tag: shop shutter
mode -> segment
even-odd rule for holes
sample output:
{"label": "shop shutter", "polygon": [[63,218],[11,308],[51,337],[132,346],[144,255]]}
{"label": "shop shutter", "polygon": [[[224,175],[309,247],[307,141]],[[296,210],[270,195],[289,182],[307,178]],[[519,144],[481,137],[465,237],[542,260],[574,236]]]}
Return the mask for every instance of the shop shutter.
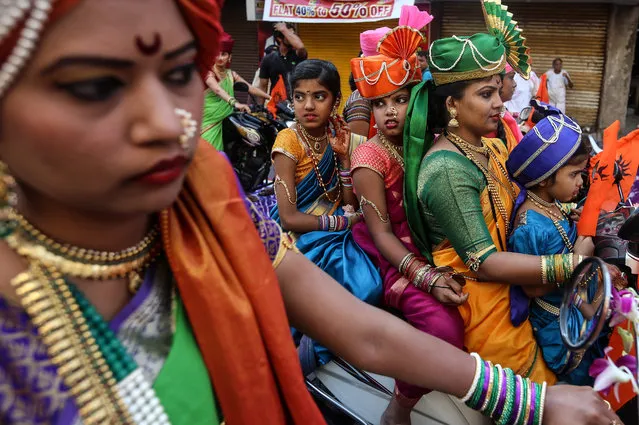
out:
{"label": "shop shutter", "polygon": [[[540,76],[552,67],[553,58],[559,57],[563,59],[564,69],[569,72],[576,87],[567,91],[567,114],[576,119],[581,126],[595,127],[597,122],[600,98],[605,62],[605,51],[609,13],[609,6],[604,4],[579,4],[535,3],[537,4],[510,4],[509,8],[522,29],[532,53],[533,69]],[[441,36],[445,37],[453,35],[470,35],[477,32],[486,32],[479,3],[472,3],[444,3],[441,19]]]}
{"label": "shop shutter", "polygon": [[318,23],[312,24],[299,24],[299,34],[305,44],[309,53],[309,58],[314,58],[328,60],[335,64],[339,71],[343,96],[342,108],[345,100],[351,93],[348,81],[351,72],[350,67],[350,60],[358,55],[360,48],[359,34],[365,31],[385,26],[392,28],[398,25],[398,19],[378,22],[323,24]]}

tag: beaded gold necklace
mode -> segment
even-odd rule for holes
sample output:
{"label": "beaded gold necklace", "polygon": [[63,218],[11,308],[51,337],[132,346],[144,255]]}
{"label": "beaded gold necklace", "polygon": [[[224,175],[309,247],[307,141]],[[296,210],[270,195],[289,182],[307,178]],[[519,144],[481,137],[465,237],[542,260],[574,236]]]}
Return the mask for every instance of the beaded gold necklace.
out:
{"label": "beaded gold necklace", "polygon": [[403,155],[398,152],[404,149],[396,146],[386,138],[386,136],[380,131],[378,134],[378,138],[381,144],[400,165],[403,171],[405,166]]}
{"label": "beaded gold necklace", "polygon": [[[323,180],[319,167],[319,160],[314,154],[309,142],[304,136],[304,131],[296,132],[296,133],[301,141],[308,156],[310,157],[317,180],[325,195],[327,200],[332,203],[337,202],[341,196],[341,180],[338,179],[336,189],[337,187],[335,197],[331,200],[330,191],[327,187],[327,184]],[[334,168],[335,166],[333,173],[329,179],[329,185],[333,178],[338,169],[337,157],[333,151]],[[299,128],[304,128],[301,126],[296,126]]]}
{"label": "beaded gold necklace", "polygon": [[129,288],[130,292],[136,292],[142,281],[142,277],[144,272],[160,253],[161,247],[160,235],[157,225],[151,229],[141,242],[132,247],[118,252],[98,251],[76,247],[71,245],[58,242],[43,233],[34,226],[21,214],[11,207],[8,211],[8,219],[16,223],[16,230],[6,237],[7,244],[20,255],[32,261],[38,261],[47,266],[53,267],[64,275],[81,279],[104,280],[127,278],[129,282]]}
{"label": "beaded gold necklace", "polygon": [[[562,220],[567,218],[562,209],[555,203],[550,203],[544,200],[534,193],[528,190],[526,196],[531,202],[545,213],[548,218],[552,221],[565,245],[571,253],[574,251],[574,247],[561,223]],[[561,215],[559,215],[552,210],[553,206],[559,208]]]}
{"label": "beaded gold necklace", "polygon": [[514,202],[516,192],[509,179],[507,171],[502,167],[500,162],[496,156],[493,156],[490,148],[486,147],[489,161],[492,160],[497,164],[499,169],[502,174],[510,184],[509,188],[486,166],[477,159],[473,153],[477,151],[469,147],[473,145],[455,134],[448,132],[446,135],[449,141],[459,149],[474,164],[478,167],[486,179],[488,191],[492,202],[496,207],[504,223],[506,234],[510,233],[510,219],[509,214],[504,205],[501,199],[497,185],[498,184],[507,189],[508,194]]}

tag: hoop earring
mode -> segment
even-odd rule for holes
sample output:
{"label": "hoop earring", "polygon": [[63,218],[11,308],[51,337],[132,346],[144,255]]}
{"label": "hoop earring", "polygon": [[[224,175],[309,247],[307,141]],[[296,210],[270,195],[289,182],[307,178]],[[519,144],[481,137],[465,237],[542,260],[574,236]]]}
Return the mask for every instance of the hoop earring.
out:
{"label": "hoop earring", "polygon": [[183,128],[183,134],[179,136],[179,143],[183,150],[187,151],[189,148],[189,142],[195,135],[197,130],[198,122],[192,118],[192,114],[184,109],[176,108],[174,111],[176,115],[181,119],[181,124]]}
{"label": "hoop earring", "polygon": [[453,128],[457,128],[459,127],[459,123],[457,119],[457,112],[456,108],[452,107],[448,109],[448,112],[451,118],[449,122],[448,121],[448,126]]}

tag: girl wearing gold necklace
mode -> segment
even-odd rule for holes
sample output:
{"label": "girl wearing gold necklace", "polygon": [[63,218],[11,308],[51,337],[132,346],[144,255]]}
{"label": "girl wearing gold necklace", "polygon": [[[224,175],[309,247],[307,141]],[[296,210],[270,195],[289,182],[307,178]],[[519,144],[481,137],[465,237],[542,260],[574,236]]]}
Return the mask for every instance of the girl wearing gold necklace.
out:
{"label": "girl wearing gold necklace", "polygon": [[[361,215],[354,212],[360,208],[353,192],[350,155],[355,146],[363,141],[362,137],[351,133],[343,119],[337,115],[340,96],[340,79],[336,67],[329,62],[320,60],[306,60],[298,65],[291,76],[296,123],[292,128],[280,132],[274,144],[272,156],[276,174],[275,185],[277,204],[270,214],[296,241],[297,248],[308,258],[319,266],[358,298],[370,303],[378,303],[381,297],[381,280],[378,271],[362,249],[354,242],[350,228],[361,219]],[[324,348],[316,346],[315,352],[323,363],[331,357]]]}
{"label": "girl wearing gold necklace", "polygon": [[[462,285],[451,277],[452,269],[439,269],[432,267],[412,242],[403,203],[404,167],[403,133],[411,88],[422,80],[415,51],[426,42],[420,30],[432,20],[432,16],[415,8],[403,8],[401,19],[411,23],[412,27],[402,26],[390,31],[375,30],[362,34],[362,50],[367,51],[365,43],[376,41],[377,51],[369,56],[352,59],[351,67],[359,92],[370,102],[377,127],[377,135],[355,149],[352,159],[353,176],[355,191],[365,216],[365,222],[357,223],[353,229],[354,240],[366,251],[380,269],[384,287],[384,304],[401,312],[413,326],[422,331],[438,337],[459,348],[463,348],[463,324],[456,306],[466,301],[467,295],[462,295]],[[411,410],[429,390],[397,380],[394,396],[381,420],[381,424],[408,425]],[[376,33],[383,43],[373,39]]]}

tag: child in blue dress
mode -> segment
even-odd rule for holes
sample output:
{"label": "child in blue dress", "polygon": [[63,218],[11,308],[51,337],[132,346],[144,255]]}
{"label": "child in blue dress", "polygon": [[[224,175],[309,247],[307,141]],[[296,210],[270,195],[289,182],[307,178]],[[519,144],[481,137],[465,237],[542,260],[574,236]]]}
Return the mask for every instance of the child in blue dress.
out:
{"label": "child in blue dress", "polygon": [[[581,140],[581,129],[573,120],[557,111],[536,125],[513,150],[507,163],[508,171],[523,189],[516,206],[513,221],[513,231],[509,238],[509,251],[534,255],[550,255],[572,253],[590,257],[593,253],[594,246],[591,238],[577,237],[576,224],[565,205],[574,200],[583,184],[582,174],[587,166],[589,155],[586,147]],[[541,349],[545,362],[557,375],[560,381],[576,385],[588,385],[593,383],[587,372],[594,359],[602,357],[608,336],[606,332],[582,355],[571,353],[565,346],[561,338],[559,323],[559,309],[563,296],[563,290],[554,285],[545,285],[538,287],[511,287],[511,318],[517,326],[528,318],[532,323],[535,337]],[[573,307],[569,321],[573,329],[580,329],[588,316],[594,312],[593,306],[584,303],[578,307]],[[601,296],[598,286],[593,282],[588,289],[589,300],[596,306]]]}

